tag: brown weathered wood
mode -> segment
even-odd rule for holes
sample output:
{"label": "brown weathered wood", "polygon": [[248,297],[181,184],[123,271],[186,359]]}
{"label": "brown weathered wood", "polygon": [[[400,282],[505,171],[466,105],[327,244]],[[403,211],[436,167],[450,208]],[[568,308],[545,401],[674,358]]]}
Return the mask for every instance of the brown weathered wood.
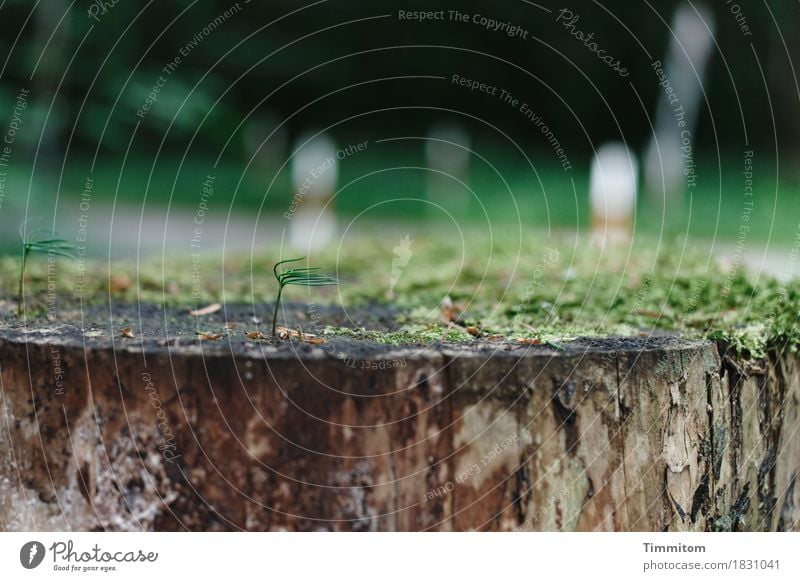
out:
{"label": "brown weathered wood", "polygon": [[[80,342],[39,334],[7,334],[0,342],[2,391],[0,429],[0,526],[5,530],[677,530],[800,530],[800,370],[796,356],[785,354],[763,361],[742,362],[714,343],[663,338],[585,342],[562,352],[539,347],[498,351],[455,348],[379,349],[342,362],[326,346],[292,348],[253,344],[243,348],[208,343],[177,348],[93,340],[85,350]],[[53,365],[56,354],[63,374],[63,391]]]}

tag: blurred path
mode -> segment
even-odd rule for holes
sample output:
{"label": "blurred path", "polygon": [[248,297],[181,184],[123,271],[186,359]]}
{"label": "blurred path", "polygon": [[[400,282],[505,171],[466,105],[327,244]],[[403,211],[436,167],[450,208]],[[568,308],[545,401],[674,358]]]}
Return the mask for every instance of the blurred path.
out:
{"label": "blurred path", "polygon": [[[86,214],[85,229],[89,256],[102,259],[109,255],[109,245],[112,258],[134,257],[139,250],[142,254],[173,254],[198,250],[204,252],[220,252],[224,246],[225,252],[249,252],[253,244],[254,230],[258,227],[256,239],[258,246],[280,243],[285,221],[275,217],[239,213],[231,215],[230,220],[221,213],[200,213],[182,208],[174,209],[167,215],[166,211],[147,209],[143,213],[141,207],[129,207],[94,204]],[[59,232],[67,238],[78,235],[82,225],[80,212],[61,214]]]}
{"label": "blurred path", "polygon": [[[783,247],[773,246],[766,248],[763,244],[751,243],[741,253],[741,260],[747,270],[757,275],[774,277],[783,282],[797,277],[800,272],[800,256],[791,257],[791,247]],[[715,244],[717,256],[725,263],[731,264],[735,261],[737,254],[736,244],[727,241]]]}

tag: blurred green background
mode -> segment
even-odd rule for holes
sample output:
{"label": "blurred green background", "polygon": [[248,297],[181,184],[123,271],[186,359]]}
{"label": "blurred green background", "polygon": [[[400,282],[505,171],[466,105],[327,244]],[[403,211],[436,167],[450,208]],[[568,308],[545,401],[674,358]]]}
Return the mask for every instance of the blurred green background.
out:
{"label": "blurred green background", "polygon": [[[522,223],[534,230],[586,228],[589,220],[587,189],[592,152],[605,141],[622,140],[640,157],[651,135],[656,103],[664,96],[650,65],[665,55],[672,33],[669,26],[679,2],[466,2],[272,1],[268,3],[219,1],[89,2],[3,0],[0,6],[3,65],[0,74],[1,114],[10,124],[19,91],[31,91],[7,168],[0,211],[2,248],[13,249],[17,224],[27,218],[43,219],[72,236],[88,177],[92,180],[91,205],[95,224],[116,205],[116,214],[195,211],[204,176],[217,176],[208,213],[221,217],[259,215],[280,230],[282,216],[294,193],[288,161],[297,138],[309,131],[325,131],[339,146],[368,140],[369,148],[340,162],[336,210],[346,221],[364,211],[370,220],[439,219],[423,201],[428,173],[422,139],[436,122],[456,119],[468,133],[473,150],[467,182],[473,193],[456,217],[479,224]],[[785,246],[796,236],[800,214],[800,122],[797,77],[800,12],[797,2],[782,0],[765,4],[719,2],[707,3],[715,22],[714,42],[693,140],[699,184],[669,209],[641,191],[635,225],[642,232],[735,240],[742,222],[742,151],[753,150],[756,196],[748,238]],[[572,169],[565,171],[542,134],[506,101],[450,83],[453,73],[508,90],[535,110],[545,121],[569,157]],[[407,22],[398,18],[398,11],[456,9],[521,26],[529,38],[515,38],[474,24],[451,21]],[[577,28],[592,34],[605,51],[623,60],[631,75],[622,79],[554,19],[563,6],[581,16]],[[148,111],[140,113],[155,86],[160,88]]]}

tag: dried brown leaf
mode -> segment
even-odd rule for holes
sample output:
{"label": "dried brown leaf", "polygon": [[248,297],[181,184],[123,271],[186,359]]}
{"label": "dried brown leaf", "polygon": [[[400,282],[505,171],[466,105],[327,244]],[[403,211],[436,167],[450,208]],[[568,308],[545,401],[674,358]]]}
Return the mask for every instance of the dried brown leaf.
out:
{"label": "dried brown leaf", "polygon": [[189,310],[189,314],[193,316],[202,316],[211,314],[219,311],[222,307],[221,303],[214,303],[203,308]]}
{"label": "dried brown leaf", "polygon": [[455,321],[460,313],[460,311],[454,304],[452,300],[449,296],[445,296],[440,305],[442,318],[445,323],[451,323]]}
{"label": "dried brown leaf", "polygon": [[220,339],[225,336],[223,333],[211,332],[196,332],[200,339],[215,341]]}
{"label": "dried brown leaf", "polygon": [[301,341],[311,344],[317,344],[324,343],[324,339],[322,339],[313,334],[304,332],[300,329],[295,330],[279,326],[277,329],[277,337],[284,340],[287,339],[298,339]]}
{"label": "dried brown leaf", "polygon": [[257,340],[259,341],[264,340],[268,340],[269,338],[268,336],[263,333],[259,331],[254,331],[246,333],[246,337],[251,340]]}
{"label": "dried brown leaf", "polygon": [[127,290],[131,287],[132,283],[130,277],[126,274],[116,274],[111,277],[109,283],[109,289],[111,293],[123,292]]}

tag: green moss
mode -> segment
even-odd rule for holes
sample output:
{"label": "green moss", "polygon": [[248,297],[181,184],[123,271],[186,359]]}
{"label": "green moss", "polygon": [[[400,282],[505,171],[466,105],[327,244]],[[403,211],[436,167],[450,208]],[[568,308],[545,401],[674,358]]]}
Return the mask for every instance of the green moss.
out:
{"label": "green moss", "polygon": [[428,325],[404,325],[401,330],[389,332],[373,331],[365,329],[357,329],[342,327],[326,327],[323,334],[330,336],[343,336],[372,341],[380,344],[391,345],[416,344],[428,344],[436,341],[457,342],[466,342],[474,338],[462,328],[457,326],[450,327],[443,325],[432,324]]}
{"label": "green moss", "polygon": [[[631,335],[660,330],[679,331],[691,337],[707,337],[725,340],[747,355],[762,356],[767,349],[800,346],[800,282],[781,283],[765,277],[755,278],[710,259],[702,250],[685,249],[683,244],[667,244],[638,239],[634,247],[601,251],[573,237],[559,240],[515,233],[513,229],[488,235],[470,232],[453,239],[437,234],[415,234],[406,266],[394,252],[404,232],[379,232],[348,240],[313,258],[313,262],[338,275],[341,287],[294,291],[291,300],[343,304],[348,307],[383,302],[397,307],[399,329],[391,331],[326,328],[328,334],[344,334],[388,344],[423,343],[442,339],[456,342],[474,339],[464,328],[473,325],[483,337],[494,335],[556,343],[582,335]],[[84,302],[107,301],[110,285],[113,301],[151,301],[176,305],[201,305],[216,301],[270,303],[276,292],[271,272],[278,253],[267,251],[255,256],[202,257],[199,285],[190,255],[145,260],[137,269],[135,263],[89,264],[83,294]],[[75,300],[76,267],[58,263],[57,291],[61,302]],[[35,289],[46,288],[46,259],[30,263],[30,306],[36,308]],[[18,261],[7,257],[0,259],[3,295],[11,300]],[[460,311],[459,325],[448,327],[441,318],[440,304],[448,295]],[[445,228],[426,224],[427,232],[440,232]]]}

